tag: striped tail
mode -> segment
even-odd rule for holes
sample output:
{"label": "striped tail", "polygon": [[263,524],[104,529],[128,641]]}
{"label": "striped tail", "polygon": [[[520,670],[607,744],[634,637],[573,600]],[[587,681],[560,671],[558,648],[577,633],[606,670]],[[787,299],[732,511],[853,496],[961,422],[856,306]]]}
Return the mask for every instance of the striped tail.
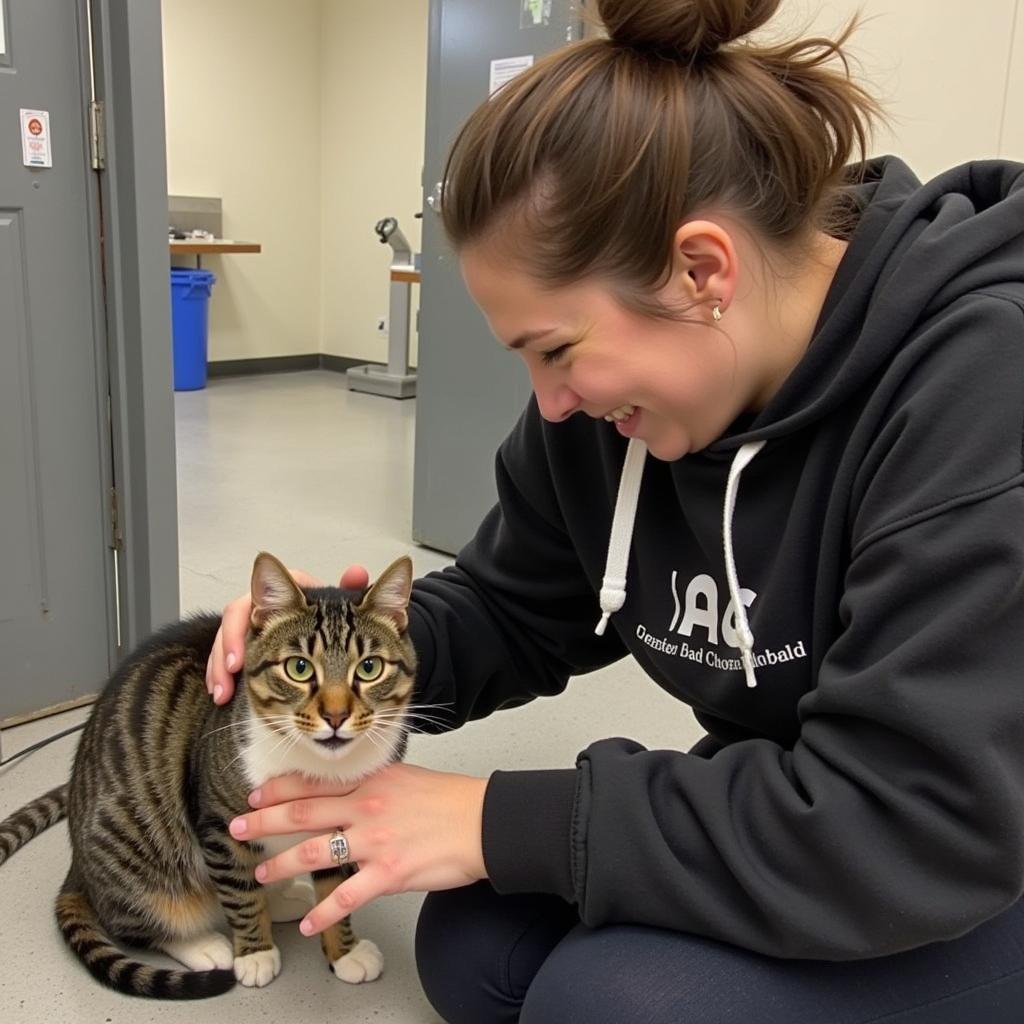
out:
{"label": "striped tail", "polygon": [[85,895],[77,889],[71,871],[56,902],[57,921],[67,943],[94,977],[102,983],[124,994],[167,999],[199,999],[219,995],[234,987],[236,979],[232,969],[197,971],[161,968],[132,959],[115,946],[102,928],[95,912]]}
{"label": "striped tail", "polygon": [[0,823],[0,866],[4,863],[10,856],[36,836],[61,820],[66,816],[68,784],[64,783],[26,805]]}

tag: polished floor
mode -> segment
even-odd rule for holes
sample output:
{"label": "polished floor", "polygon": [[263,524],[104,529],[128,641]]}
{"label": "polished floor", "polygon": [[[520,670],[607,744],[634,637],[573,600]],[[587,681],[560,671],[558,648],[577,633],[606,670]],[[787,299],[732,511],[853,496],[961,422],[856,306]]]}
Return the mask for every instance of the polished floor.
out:
{"label": "polished floor", "polygon": [[[261,549],[322,578],[333,578],[350,562],[363,562],[374,574],[403,552],[411,555],[418,575],[450,563],[450,556],[415,546],[410,539],[415,404],[348,392],[342,375],[320,371],[212,381],[204,391],[176,394],[181,610],[218,609],[247,588],[253,558]],[[281,975],[265,990],[236,989],[214,1000],[184,1005],[130,999],[100,987],[66,950],[54,924],[51,906],[69,862],[66,827],[62,824],[39,837],[0,868],[0,1016],[3,1024],[143,1024],[150,1021],[215,1021],[219,1024],[336,1021],[382,1024],[436,1024],[438,1019],[422,995],[414,966],[412,940],[421,895],[412,893],[378,900],[355,915],[356,932],[377,942],[385,957],[384,975],[373,983],[352,987],[327,972],[316,940],[302,939],[295,924],[278,924],[274,932],[285,963]],[[484,776],[496,769],[567,767],[586,744],[607,736],[628,735],[649,746],[685,749],[702,733],[687,709],[664,694],[629,662],[574,680],[564,695],[502,713],[444,736],[414,737],[407,760],[433,768]],[[66,778],[77,738],[75,734],[0,770],[0,818]],[[85,718],[81,709],[4,732],[3,757]]]}

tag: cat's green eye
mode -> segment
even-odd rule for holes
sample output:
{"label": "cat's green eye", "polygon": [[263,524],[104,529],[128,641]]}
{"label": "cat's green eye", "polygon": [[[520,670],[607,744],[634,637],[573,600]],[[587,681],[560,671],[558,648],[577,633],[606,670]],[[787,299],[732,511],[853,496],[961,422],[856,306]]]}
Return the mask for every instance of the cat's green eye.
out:
{"label": "cat's green eye", "polygon": [[285,670],[290,679],[296,682],[303,683],[308,682],[315,677],[315,671],[312,663],[307,659],[303,657],[290,657],[285,663]]}
{"label": "cat's green eye", "polygon": [[382,658],[374,656],[363,659],[356,667],[355,673],[358,679],[364,682],[372,682],[378,679],[382,674],[384,670],[384,662]]}

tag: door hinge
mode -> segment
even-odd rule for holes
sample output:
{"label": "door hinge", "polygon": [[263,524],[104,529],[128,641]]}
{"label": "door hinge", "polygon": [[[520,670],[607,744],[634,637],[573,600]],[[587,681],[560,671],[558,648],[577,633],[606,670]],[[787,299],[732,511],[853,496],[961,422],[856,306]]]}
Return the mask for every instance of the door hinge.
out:
{"label": "door hinge", "polygon": [[118,492],[115,488],[110,488],[110,497],[111,537],[109,544],[110,548],[115,551],[121,551],[123,547],[123,535],[121,529],[120,522]]}
{"label": "door hinge", "polygon": [[95,171],[105,169],[106,150],[105,141],[105,126],[104,107],[102,101],[90,101],[89,109],[90,119],[90,142],[92,167]]}

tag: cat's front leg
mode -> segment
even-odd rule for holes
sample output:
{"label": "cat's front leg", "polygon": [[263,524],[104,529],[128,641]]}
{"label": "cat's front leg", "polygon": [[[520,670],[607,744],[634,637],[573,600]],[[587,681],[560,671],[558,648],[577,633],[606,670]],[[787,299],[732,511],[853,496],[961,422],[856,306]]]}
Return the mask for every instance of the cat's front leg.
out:
{"label": "cat's front leg", "polygon": [[[370,940],[358,940],[353,932],[350,915],[325,929],[321,934],[321,945],[331,970],[339,979],[353,984],[374,980],[380,976],[383,968],[383,957],[378,947]],[[313,871],[313,880],[318,903],[328,898],[334,889],[357,870],[354,863],[335,868]]]}
{"label": "cat's front leg", "polygon": [[246,987],[262,987],[270,983],[282,969],[280,953],[273,941],[270,914],[264,889],[254,878],[255,868],[263,858],[263,850],[258,843],[238,842],[226,831],[226,823],[219,823],[217,827],[204,829],[201,839],[202,849],[208,872],[233,935],[235,977]]}

